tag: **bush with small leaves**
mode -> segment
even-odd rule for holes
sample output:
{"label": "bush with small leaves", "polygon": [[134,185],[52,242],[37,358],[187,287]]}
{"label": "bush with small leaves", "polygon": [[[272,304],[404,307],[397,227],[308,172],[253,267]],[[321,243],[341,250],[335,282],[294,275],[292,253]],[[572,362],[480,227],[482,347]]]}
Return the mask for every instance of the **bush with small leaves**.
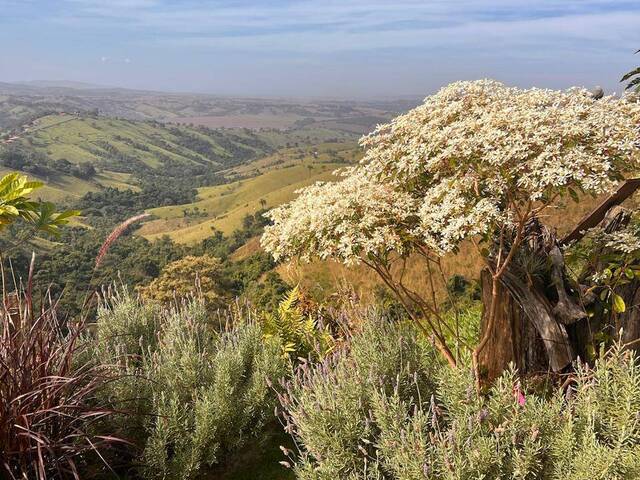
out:
{"label": "bush with small leaves", "polygon": [[153,280],[148,286],[139,288],[142,296],[164,303],[175,302],[184,297],[190,295],[197,296],[204,300],[207,306],[212,309],[223,308],[226,302],[223,281],[223,269],[221,261],[217,258],[208,255],[196,256],[189,255],[166,265],[160,273],[159,277]]}
{"label": "bush with small leaves", "polygon": [[[100,312],[96,334],[102,341],[98,348],[101,356],[127,375],[112,387],[110,400],[114,406],[129,411],[119,427],[140,443],[140,472],[145,478],[186,479],[194,478],[225,461],[251,438],[261,433],[266,425],[274,421],[273,411],[277,395],[269,384],[277,385],[289,369],[281,354],[282,348],[277,338],[264,339],[262,329],[252,320],[243,319],[240,313],[229,319],[223,331],[216,329],[207,309],[199,302],[184,303],[179,308],[165,309],[141,304],[123,293]],[[149,335],[152,328],[158,329],[155,335]]]}
{"label": "bush with small leaves", "polygon": [[386,327],[369,325],[361,335],[354,337],[350,351],[343,351],[321,365],[302,368],[282,399],[289,430],[300,444],[300,455],[291,458],[297,478],[304,480],[322,480],[331,478],[400,480],[521,479],[577,480],[586,478],[609,479],[640,479],[640,365],[634,354],[619,347],[602,356],[592,369],[579,365],[565,388],[555,388],[543,392],[527,391],[514,371],[507,371],[486,394],[478,395],[469,369],[436,369],[430,354],[415,356],[420,350],[414,341],[397,336]]}
{"label": "bush with small leaves", "polygon": [[301,365],[281,398],[284,407],[288,430],[302,445],[302,455],[295,467],[298,477],[304,479],[347,478],[375,467],[376,453],[381,427],[372,416],[373,401],[380,390],[390,395],[395,391],[404,400],[423,398],[428,400],[434,392],[437,363],[431,350],[418,342],[414,328],[404,323],[386,324],[379,317],[365,323],[362,330],[354,335],[347,346],[336,351],[321,363]]}

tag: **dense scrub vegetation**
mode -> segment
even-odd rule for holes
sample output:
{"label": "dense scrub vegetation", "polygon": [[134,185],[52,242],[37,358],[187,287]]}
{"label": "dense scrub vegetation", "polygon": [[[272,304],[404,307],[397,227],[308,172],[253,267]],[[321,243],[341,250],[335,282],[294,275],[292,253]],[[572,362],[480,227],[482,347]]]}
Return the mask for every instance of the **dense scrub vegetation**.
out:
{"label": "dense scrub vegetation", "polygon": [[[59,315],[78,316],[93,292],[119,278],[131,288],[142,289],[161,276],[164,280],[157,281],[169,284],[175,281],[183,285],[183,289],[176,293],[178,297],[197,290],[196,284],[173,274],[171,264],[189,256],[199,257],[206,255],[221,260],[220,268],[215,277],[201,277],[200,281],[214,288],[225,302],[243,294],[257,306],[273,309],[281,295],[290,288],[273,269],[275,265],[274,260],[264,252],[257,252],[239,260],[231,259],[231,254],[249,239],[261,233],[265,221],[261,211],[246,219],[243,228],[228,236],[215,231],[211,237],[194,246],[185,246],[174,243],[167,237],[151,242],[141,237],[131,235],[129,229],[111,245],[102,260],[99,268],[95,269],[95,260],[110,230],[97,224],[96,228],[66,228],[56,240],[59,244],[53,249],[40,251],[37,257],[37,268],[34,275],[35,291],[41,293],[48,290],[58,301]],[[30,256],[24,245],[17,245],[8,240],[0,243],[5,250],[11,250],[14,260],[16,279],[26,279]],[[173,298],[173,293],[167,293],[162,299]]]}
{"label": "dense scrub vegetation", "polygon": [[544,383],[523,384],[514,371],[506,371],[485,395],[476,394],[473,378],[468,369],[449,369],[438,363],[431,348],[420,345],[410,327],[383,323],[375,319],[355,335],[348,348],[318,364],[303,366],[289,383],[283,402],[288,429],[293,432],[302,450],[298,453],[291,452],[291,464],[300,479],[346,478],[351,479],[465,479],[469,478],[570,479],[598,478],[605,479],[632,479],[640,475],[640,431],[637,420],[640,403],[640,373],[638,360],[633,353],[614,349],[591,368],[578,364],[574,375],[568,378],[566,391],[554,390]]}
{"label": "dense scrub vegetation", "polygon": [[83,179],[90,179],[94,177],[96,173],[96,168],[92,165],[87,163],[81,164],[74,164],[65,159],[52,160],[47,156],[38,152],[26,150],[23,148],[11,147],[0,151],[0,164],[12,170],[18,170],[43,177],[59,175],[69,175]]}
{"label": "dense scrub vegetation", "polygon": [[277,338],[264,339],[260,326],[251,319],[248,312],[237,312],[218,318],[210,314],[202,304],[192,300],[170,310],[141,304],[125,291],[105,301],[98,313],[94,359],[105,365],[113,365],[118,379],[101,392],[106,402],[116,411],[131,412],[101,426],[108,432],[116,432],[124,438],[135,440],[141,449],[139,473],[149,478],[190,479],[221,463],[245,444],[258,436],[265,427],[274,422],[275,392],[270,386],[278,383],[288,370]]}
{"label": "dense scrub vegetation", "polygon": [[152,180],[146,179],[138,191],[128,189],[124,190],[108,187],[100,191],[87,193],[73,204],[82,211],[84,216],[88,217],[88,221],[96,225],[111,225],[115,222],[121,221],[142,211],[160,205],[172,205],[193,202],[196,196],[196,191],[193,185],[169,182],[167,180],[157,179]]}

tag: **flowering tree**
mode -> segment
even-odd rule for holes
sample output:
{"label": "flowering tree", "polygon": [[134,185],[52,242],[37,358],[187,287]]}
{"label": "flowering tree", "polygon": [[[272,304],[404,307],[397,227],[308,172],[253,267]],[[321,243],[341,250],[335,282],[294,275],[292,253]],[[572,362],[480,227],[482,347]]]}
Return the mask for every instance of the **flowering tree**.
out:
{"label": "flowering tree", "polygon": [[[382,126],[360,141],[366,152],[361,164],[343,171],[344,180],[333,183],[320,183],[302,190],[297,200],[268,212],[274,224],[266,229],[261,243],[276,259],[302,257],[337,258],[348,264],[362,262],[374,269],[403,303],[416,323],[431,334],[437,347],[452,366],[459,358],[447,341],[456,331],[456,325],[448,325],[440,314],[433,284],[435,275],[441,274],[440,257],[456,250],[465,239],[473,243],[490,273],[491,294],[486,309],[484,333],[473,351],[474,366],[492,334],[500,283],[526,237],[527,227],[543,211],[566,195],[577,198],[579,192],[596,195],[611,190],[625,173],[637,167],[634,157],[639,140],[640,105],[609,97],[596,101],[585,89],[561,91],[511,88],[493,80],[453,83],[427,99],[420,106]],[[426,282],[430,284],[431,296],[419,295],[403,283],[404,265],[413,254],[426,259]]]}

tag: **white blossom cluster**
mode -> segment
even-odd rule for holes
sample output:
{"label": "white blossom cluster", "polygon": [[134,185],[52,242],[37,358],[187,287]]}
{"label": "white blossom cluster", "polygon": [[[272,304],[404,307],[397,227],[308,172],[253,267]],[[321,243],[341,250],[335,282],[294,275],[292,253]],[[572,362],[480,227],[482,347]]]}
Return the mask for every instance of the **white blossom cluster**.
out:
{"label": "white blossom cluster", "polygon": [[624,230],[609,234],[605,246],[619,252],[627,254],[635,253],[640,251],[640,239],[636,233],[629,230]]}
{"label": "white blossom cluster", "polygon": [[315,256],[323,259],[334,257],[350,263],[373,252],[381,253],[393,251],[403,252],[408,242],[402,238],[408,227],[416,221],[410,218],[416,211],[416,200],[409,194],[395,190],[391,186],[369,181],[362,169],[344,171],[344,180],[332,183],[319,182],[300,191],[299,197],[292,203],[272,210],[267,214],[275,225],[267,227],[262,239],[262,246],[277,259],[298,255],[306,261]]}
{"label": "white blossom cluster", "polygon": [[594,100],[586,90],[576,89],[561,91],[511,88],[494,81],[483,80],[472,82],[456,82],[427,98],[422,105],[380,127],[360,141],[366,152],[360,165],[344,172],[345,178],[339,182],[315,185],[303,190],[297,200],[269,212],[274,224],[266,229],[262,245],[277,258],[301,256],[337,257],[348,263],[372,255],[380,255],[393,250],[407,253],[416,243],[440,253],[450,251],[467,237],[488,232],[498,224],[512,222],[515,208],[529,201],[544,203],[570,188],[598,194],[611,189],[622,173],[636,169],[640,122],[640,104],[610,97]]}

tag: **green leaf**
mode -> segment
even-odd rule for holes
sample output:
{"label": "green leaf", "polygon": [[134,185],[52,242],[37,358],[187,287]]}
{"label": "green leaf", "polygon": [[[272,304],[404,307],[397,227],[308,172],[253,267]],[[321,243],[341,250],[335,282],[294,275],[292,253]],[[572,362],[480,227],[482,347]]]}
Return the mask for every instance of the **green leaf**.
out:
{"label": "green leaf", "polygon": [[640,88],[640,77],[638,77],[631,81],[625,88],[625,90],[629,90],[632,89],[637,86]]}
{"label": "green leaf", "polygon": [[572,188],[568,188],[568,191],[572,199],[577,203],[579,202],[579,195]]}
{"label": "green leaf", "polygon": [[614,293],[613,296],[613,308],[615,312],[620,313],[624,313],[626,309],[626,306],[624,301],[622,297],[621,296]]}
{"label": "green leaf", "polygon": [[70,210],[59,213],[55,216],[54,223],[59,225],[63,225],[67,223],[68,223],[69,218],[77,216],[78,216],[82,213],[78,210]]}
{"label": "green leaf", "polygon": [[620,82],[623,82],[627,80],[636,75],[640,75],[640,67],[637,68],[631,71],[626,74],[621,78]]}

